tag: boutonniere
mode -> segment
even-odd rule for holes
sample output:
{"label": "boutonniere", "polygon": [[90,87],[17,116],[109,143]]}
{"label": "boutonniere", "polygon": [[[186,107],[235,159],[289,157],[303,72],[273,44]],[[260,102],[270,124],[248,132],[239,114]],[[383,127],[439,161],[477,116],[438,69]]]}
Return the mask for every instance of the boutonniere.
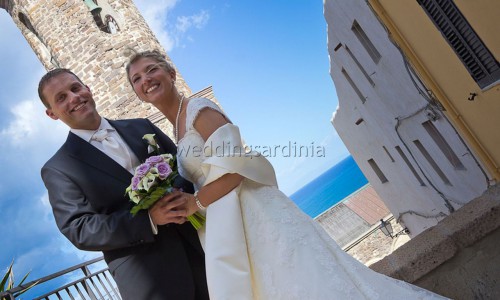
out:
{"label": "boutonniere", "polygon": [[160,148],[155,138],[155,134],[145,134],[143,137],[143,138],[148,144],[148,154],[150,154],[154,152],[157,155],[161,154],[160,153],[159,148]]}

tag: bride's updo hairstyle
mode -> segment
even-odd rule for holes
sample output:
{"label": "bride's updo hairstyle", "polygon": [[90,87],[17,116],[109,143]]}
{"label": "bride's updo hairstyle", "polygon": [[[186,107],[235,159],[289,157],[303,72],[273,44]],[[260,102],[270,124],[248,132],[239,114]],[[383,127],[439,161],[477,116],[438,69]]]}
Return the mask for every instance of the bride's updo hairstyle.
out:
{"label": "bride's updo hairstyle", "polygon": [[130,80],[129,73],[131,65],[143,58],[148,58],[153,60],[157,62],[159,66],[163,68],[168,72],[175,71],[174,67],[167,61],[165,56],[163,54],[156,50],[151,51],[135,52],[136,51],[129,49],[133,52],[126,67],[127,78],[132,87],[133,86],[131,81]]}

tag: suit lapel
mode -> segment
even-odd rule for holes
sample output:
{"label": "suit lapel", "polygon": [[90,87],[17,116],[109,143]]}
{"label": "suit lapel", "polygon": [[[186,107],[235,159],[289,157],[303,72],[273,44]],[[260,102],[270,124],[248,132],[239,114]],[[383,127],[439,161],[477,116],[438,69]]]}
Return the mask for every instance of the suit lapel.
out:
{"label": "suit lapel", "polygon": [[66,143],[69,155],[99,170],[128,184],[129,184],[132,176],[128,171],[105,154],[87,142],[76,135],[70,132]]}
{"label": "suit lapel", "polygon": [[145,135],[140,132],[142,132],[137,126],[133,126],[130,122],[116,121],[108,120],[111,125],[116,129],[118,133],[134,153],[141,163],[145,161],[149,156],[148,151],[147,153],[148,146],[147,142],[141,138]]}

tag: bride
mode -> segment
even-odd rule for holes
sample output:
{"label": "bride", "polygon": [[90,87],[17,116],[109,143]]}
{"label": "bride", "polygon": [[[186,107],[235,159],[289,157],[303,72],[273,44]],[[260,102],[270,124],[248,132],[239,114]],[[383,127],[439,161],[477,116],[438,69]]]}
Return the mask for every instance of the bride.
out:
{"label": "bride", "polygon": [[239,130],[216,104],[205,98],[186,99],[175,87],[176,71],[157,50],[134,54],[126,68],[129,81],[140,99],[157,107],[175,127],[175,135],[178,145],[178,172],[195,185],[195,195],[187,194],[186,215],[199,211],[206,214],[206,226],[198,231],[205,253],[208,288],[211,299],[440,299],[444,298],[423,289],[372,271],[343,251],[318,224],[305,214],[285,195],[278,189],[274,171],[270,163],[257,152],[244,152]]}

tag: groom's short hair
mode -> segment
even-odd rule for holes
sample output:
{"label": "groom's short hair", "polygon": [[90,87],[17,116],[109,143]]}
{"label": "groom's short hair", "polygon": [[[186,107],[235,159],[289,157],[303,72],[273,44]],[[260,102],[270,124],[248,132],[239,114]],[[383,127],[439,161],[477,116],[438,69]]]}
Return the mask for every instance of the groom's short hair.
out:
{"label": "groom's short hair", "polygon": [[61,74],[67,73],[73,75],[78,81],[84,85],[85,85],[79,77],[70,70],[69,69],[61,68],[56,68],[46,73],[40,80],[38,87],[38,93],[39,97],[46,108],[50,108],[50,106],[47,101],[47,100],[43,94],[43,90],[48,82],[55,77]]}

